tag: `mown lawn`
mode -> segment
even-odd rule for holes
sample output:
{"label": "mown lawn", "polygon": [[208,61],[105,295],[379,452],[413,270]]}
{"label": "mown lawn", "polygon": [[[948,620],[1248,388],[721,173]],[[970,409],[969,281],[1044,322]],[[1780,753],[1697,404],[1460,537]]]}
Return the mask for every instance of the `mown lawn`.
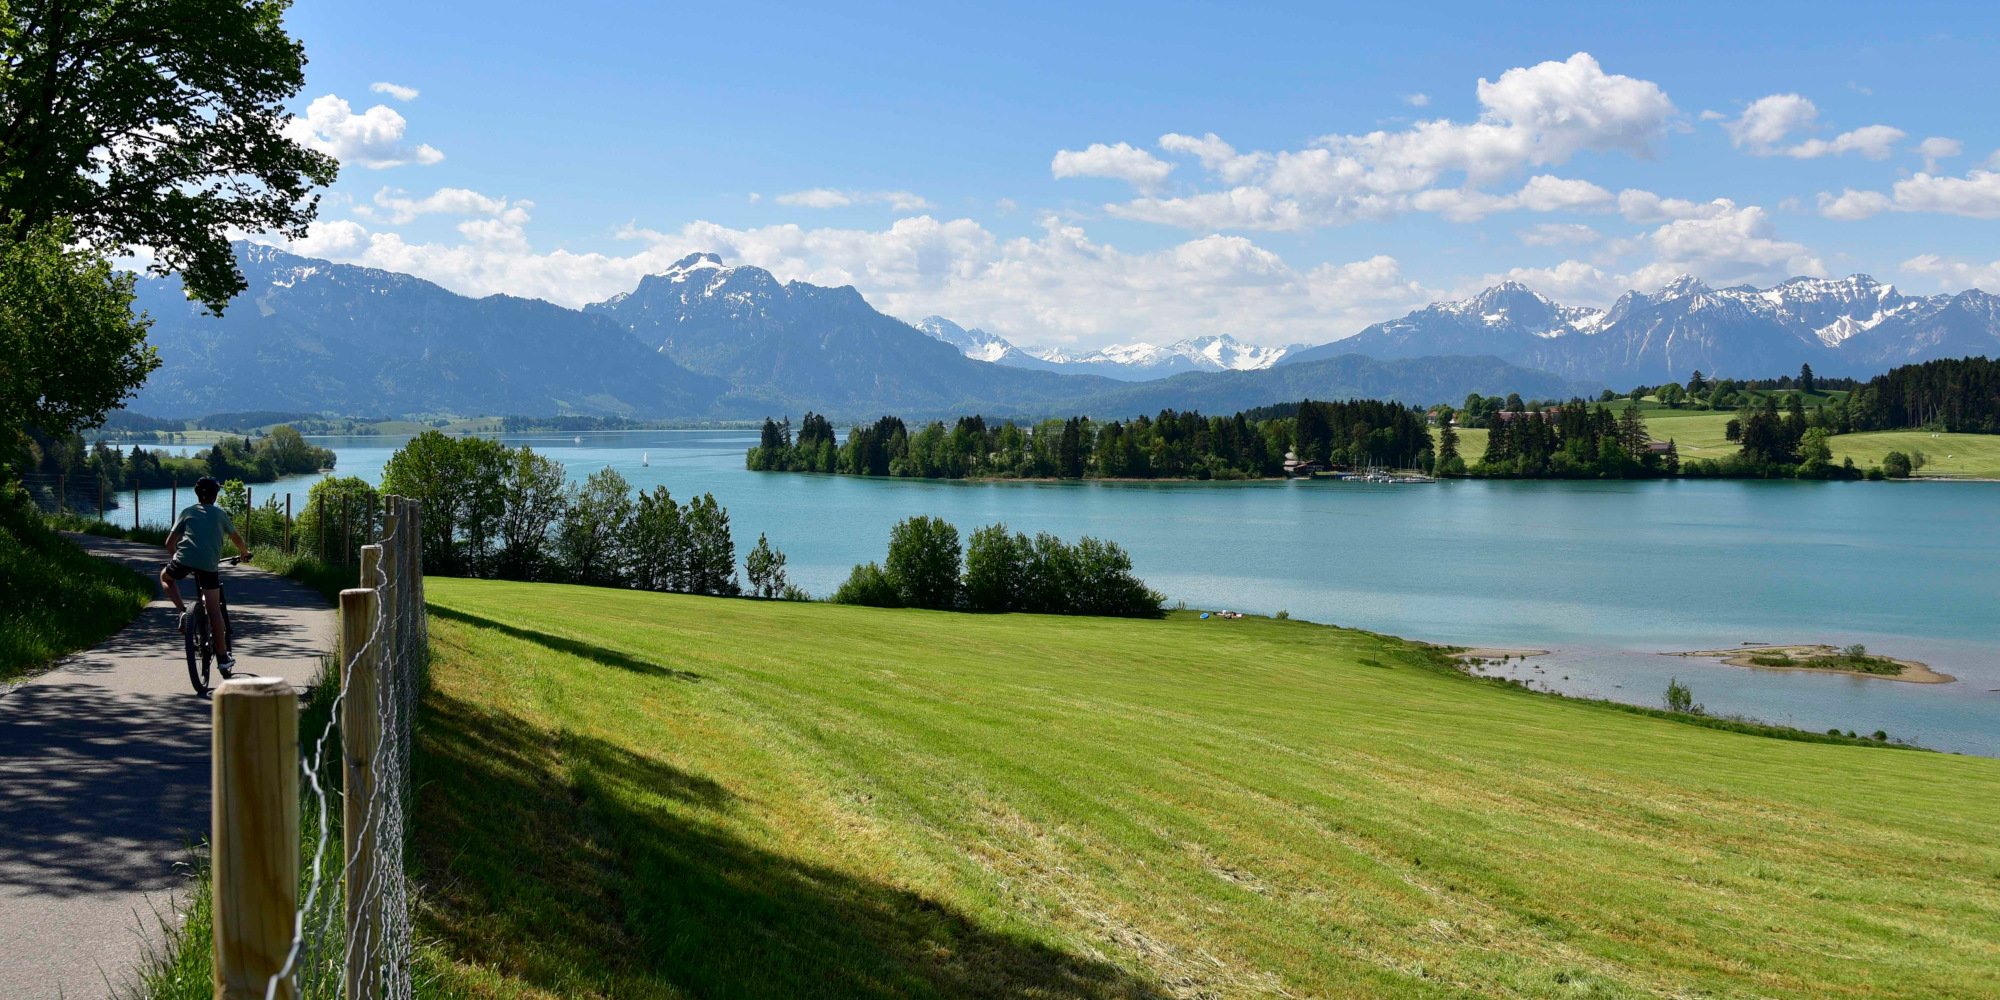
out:
{"label": "mown lawn", "polygon": [[1553,997],[2000,997],[2000,761],[1874,748],[1813,745],[1725,733],[1510,690],[1443,671],[1428,651],[1364,633],[1265,619],[1140,621],[993,616],[713,599],[545,585],[430,579],[435,661],[418,762],[417,846],[424,883],[419,927],[443,962],[439,994],[486,997]]}
{"label": "mown lawn", "polygon": [[1865,468],[1879,464],[1890,450],[1921,451],[1928,460],[1918,475],[1955,474],[1983,478],[2000,478],[2000,435],[1949,433],[1934,434],[1923,431],[1881,431],[1833,436],[1829,441],[1836,464],[1845,456],[1851,456],[1857,465]]}

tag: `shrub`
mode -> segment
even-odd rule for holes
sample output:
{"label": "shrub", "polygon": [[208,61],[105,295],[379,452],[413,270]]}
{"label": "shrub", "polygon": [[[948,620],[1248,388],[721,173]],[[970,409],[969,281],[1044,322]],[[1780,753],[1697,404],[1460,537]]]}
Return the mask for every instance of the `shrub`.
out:
{"label": "shrub", "polygon": [[1667,709],[1672,712],[1697,715],[1704,714],[1704,707],[1693,702],[1690,688],[1673,678],[1666,689],[1665,700]]}
{"label": "shrub", "polygon": [[854,567],[849,577],[836,591],[831,599],[833,603],[880,607],[902,607],[903,603],[898,588],[880,565],[872,562]]}
{"label": "shrub", "polygon": [[1890,451],[1884,458],[1882,464],[1882,471],[1889,478],[1903,479],[1909,477],[1913,470],[1913,464],[1910,456],[1900,451]]}
{"label": "shrub", "polygon": [[961,548],[957,528],[939,518],[919,516],[906,519],[892,528],[884,571],[895,586],[902,604],[917,608],[948,609],[957,606],[960,583]]}
{"label": "shrub", "polygon": [[1026,566],[1032,554],[1032,547],[1025,536],[1011,534],[1004,522],[981,527],[969,536],[965,554],[965,570],[962,593],[965,606],[970,610],[996,612],[1019,610]]}

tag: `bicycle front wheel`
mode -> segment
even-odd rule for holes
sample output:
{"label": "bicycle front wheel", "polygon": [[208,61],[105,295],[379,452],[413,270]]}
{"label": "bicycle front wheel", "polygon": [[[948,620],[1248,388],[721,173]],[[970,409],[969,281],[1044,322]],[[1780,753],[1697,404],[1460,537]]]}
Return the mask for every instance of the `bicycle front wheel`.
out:
{"label": "bicycle front wheel", "polygon": [[212,650],[208,638],[208,626],[205,609],[197,602],[194,618],[184,636],[184,643],[189,677],[197,695],[208,695],[211,689],[209,684],[212,658]]}

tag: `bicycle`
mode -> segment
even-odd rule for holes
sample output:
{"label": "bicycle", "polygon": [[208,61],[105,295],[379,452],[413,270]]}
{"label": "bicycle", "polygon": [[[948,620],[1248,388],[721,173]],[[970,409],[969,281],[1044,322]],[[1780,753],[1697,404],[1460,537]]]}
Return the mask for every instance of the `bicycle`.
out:
{"label": "bicycle", "polygon": [[[189,677],[198,696],[208,697],[214,689],[209,683],[215,656],[206,592],[196,583],[194,600],[188,604],[188,625],[183,634]],[[219,585],[216,591],[222,616],[225,637],[233,639],[233,629],[229,619],[226,595]],[[231,565],[239,564],[240,557],[228,557],[221,562]],[[224,670],[224,680],[229,679],[233,672]]]}

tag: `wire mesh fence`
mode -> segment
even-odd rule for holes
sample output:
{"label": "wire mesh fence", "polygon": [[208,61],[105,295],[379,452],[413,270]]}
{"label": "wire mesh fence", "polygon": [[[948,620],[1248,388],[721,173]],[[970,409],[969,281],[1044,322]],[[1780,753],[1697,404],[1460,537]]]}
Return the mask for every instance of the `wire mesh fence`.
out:
{"label": "wire mesh fence", "polygon": [[[223,873],[242,869],[245,861],[224,851],[248,838],[225,831],[225,823],[246,824],[241,805],[226,800],[222,751],[231,738],[223,702],[235,680],[223,685],[217,700],[216,898],[217,996],[261,996],[266,1000],[403,999],[411,996],[411,930],[404,864],[412,789],[410,778],[416,714],[427,662],[428,634],[423,602],[419,506],[398,497],[385,497],[376,541],[359,549],[361,586],[341,593],[341,644],[321,685],[333,685],[333,697],[308,706],[303,740],[294,741],[298,794],[285,850],[295,879],[277,913],[228,914]],[[253,899],[247,907],[269,907],[268,900]],[[260,927],[267,929],[264,939],[252,941]]]}
{"label": "wire mesh fence", "polygon": [[[306,492],[250,484],[221,498],[243,536],[251,545],[273,545],[295,553],[312,555],[328,565],[356,565],[361,547],[380,537],[389,512],[384,497],[356,480]],[[119,529],[167,531],[181,511],[196,501],[192,481],[145,480],[116,482],[107,477],[81,473],[74,475],[35,472],[16,474],[16,478],[44,514],[71,515],[83,521],[101,521]]]}

